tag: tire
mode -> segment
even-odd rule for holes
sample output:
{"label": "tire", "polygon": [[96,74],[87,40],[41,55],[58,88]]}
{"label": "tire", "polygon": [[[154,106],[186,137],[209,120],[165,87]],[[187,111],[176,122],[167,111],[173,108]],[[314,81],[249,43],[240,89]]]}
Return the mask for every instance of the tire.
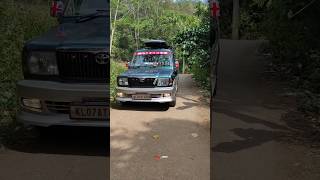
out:
{"label": "tire", "polygon": [[35,126],[33,126],[33,128],[35,132],[39,138],[42,138],[47,136],[49,132],[47,131],[51,130],[47,127]]}
{"label": "tire", "polygon": [[173,101],[168,103],[169,107],[175,107],[176,105],[176,100]]}
{"label": "tire", "polygon": [[217,93],[217,83],[216,83],[214,88],[213,95],[215,97]]}
{"label": "tire", "polygon": [[117,101],[117,105],[121,107],[126,105],[128,103],[125,102]]}
{"label": "tire", "polygon": [[217,79],[216,77],[215,86],[214,84],[213,94],[211,94],[215,97],[217,93],[217,86],[218,82],[217,84]]}

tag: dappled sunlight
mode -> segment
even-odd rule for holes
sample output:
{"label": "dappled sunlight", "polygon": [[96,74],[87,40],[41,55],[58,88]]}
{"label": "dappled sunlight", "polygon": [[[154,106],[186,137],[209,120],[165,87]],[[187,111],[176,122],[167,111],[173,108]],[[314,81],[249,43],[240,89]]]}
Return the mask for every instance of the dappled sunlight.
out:
{"label": "dappled sunlight", "polygon": [[[208,177],[210,163],[209,158],[210,154],[209,145],[210,140],[208,128],[190,119],[160,118],[156,118],[143,124],[140,120],[136,120],[144,125],[148,131],[135,131],[133,136],[129,136],[126,134],[115,134],[111,133],[111,177],[115,177],[115,173],[123,179],[136,179],[144,177],[150,177],[155,176],[160,177],[166,175],[165,177],[176,177],[176,179],[185,179],[191,175],[199,174],[199,175]],[[168,156],[168,159],[155,160],[154,156],[158,154]],[[197,138],[192,136],[192,133],[197,134]],[[142,171],[148,171],[148,173],[143,175]],[[159,135],[158,139],[154,138],[154,135]],[[174,164],[180,166],[178,168]]]}
{"label": "dappled sunlight", "polygon": [[210,155],[209,108],[208,104],[202,102],[201,95],[198,90],[194,85],[191,75],[184,75],[178,92],[177,103],[175,107],[171,107],[164,111],[158,108],[164,105],[158,104],[133,103],[120,108],[111,108],[111,154],[110,158],[111,164],[111,179],[124,179],[128,180],[145,179],[172,179],[176,180],[195,179],[209,179],[210,167]]}

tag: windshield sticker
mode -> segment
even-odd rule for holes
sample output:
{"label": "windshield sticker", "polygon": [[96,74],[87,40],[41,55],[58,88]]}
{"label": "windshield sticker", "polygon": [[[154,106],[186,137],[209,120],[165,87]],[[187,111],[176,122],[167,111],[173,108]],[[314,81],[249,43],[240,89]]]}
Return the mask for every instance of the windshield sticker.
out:
{"label": "windshield sticker", "polygon": [[164,51],[153,51],[151,52],[135,52],[134,55],[165,55],[170,54],[170,52]]}

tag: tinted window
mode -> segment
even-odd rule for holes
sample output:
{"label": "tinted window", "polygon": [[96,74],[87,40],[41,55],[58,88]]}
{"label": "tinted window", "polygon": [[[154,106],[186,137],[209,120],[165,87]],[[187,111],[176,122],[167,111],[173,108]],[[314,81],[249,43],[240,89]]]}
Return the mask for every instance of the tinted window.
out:
{"label": "tinted window", "polygon": [[90,14],[96,12],[96,10],[101,9],[107,9],[109,6],[109,0],[69,0],[67,3],[64,14],[64,16],[76,16]]}

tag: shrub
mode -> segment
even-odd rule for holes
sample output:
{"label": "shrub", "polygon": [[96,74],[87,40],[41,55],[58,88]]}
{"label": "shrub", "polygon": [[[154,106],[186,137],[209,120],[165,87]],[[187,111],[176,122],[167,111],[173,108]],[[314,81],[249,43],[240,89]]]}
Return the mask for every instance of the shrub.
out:
{"label": "shrub", "polygon": [[110,91],[111,101],[114,101],[116,97],[117,78],[118,74],[119,75],[126,70],[126,69],[123,63],[112,60],[111,59],[110,70],[111,68],[110,75]]}
{"label": "shrub", "polygon": [[4,134],[11,134],[7,132],[3,132],[11,129],[6,127],[12,127],[14,126],[9,124],[15,124],[15,116],[18,106],[16,99],[16,81],[22,78],[21,61],[21,54],[24,42],[46,31],[51,27],[56,24],[56,19],[49,16],[49,8],[48,1],[23,1],[1,0],[0,5],[0,58],[0,79],[0,132],[0,141]]}

